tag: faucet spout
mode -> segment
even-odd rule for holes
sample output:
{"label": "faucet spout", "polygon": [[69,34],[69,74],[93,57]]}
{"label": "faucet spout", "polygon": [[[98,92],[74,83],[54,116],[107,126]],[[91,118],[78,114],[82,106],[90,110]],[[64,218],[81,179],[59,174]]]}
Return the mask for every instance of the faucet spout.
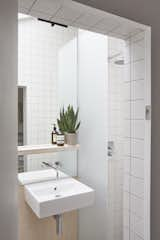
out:
{"label": "faucet spout", "polygon": [[56,172],[56,180],[59,180],[60,176],[59,175],[59,171],[60,163],[59,162],[55,162],[55,166],[52,165],[47,162],[42,162],[44,165],[55,170]]}

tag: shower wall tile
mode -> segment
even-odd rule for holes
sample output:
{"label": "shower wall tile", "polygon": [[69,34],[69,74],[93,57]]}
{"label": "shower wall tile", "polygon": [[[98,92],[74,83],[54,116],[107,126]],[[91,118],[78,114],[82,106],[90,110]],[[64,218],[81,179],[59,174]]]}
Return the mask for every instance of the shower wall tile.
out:
{"label": "shower wall tile", "polygon": [[[144,98],[145,96],[144,92],[145,76],[145,43],[144,32],[140,32],[129,39],[126,42],[124,73],[123,92],[124,108],[124,119],[123,123],[124,129],[123,133],[124,135],[124,155],[123,159],[124,161],[124,165],[123,173],[124,171],[123,194],[123,208],[126,212],[126,208],[128,209],[129,219],[125,211],[123,214],[123,240],[144,240],[144,166],[144,140],[145,134],[144,130],[145,118]],[[128,225],[129,235],[126,229],[126,222],[128,219]]]}
{"label": "shower wall tile", "polygon": [[[145,37],[144,39],[145,35],[145,33],[146,32],[142,31],[137,34],[130,37],[130,42],[132,42],[132,44],[138,42],[144,41]],[[143,45],[143,47],[144,47],[144,46]]]}
{"label": "shower wall tile", "polygon": [[138,100],[131,102],[131,119],[144,119],[145,115],[144,100]]}
{"label": "shower wall tile", "polygon": [[144,179],[144,161],[136,158],[132,158],[131,163],[131,175],[141,179]]}
{"label": "shower wall tile", "polygon": [[124,82],[123,85],[123,96],[122,96],[124,101],[129,101],[131,97],[130,94],[130,82]]}
{"label": "shower wall tile", "polygon": [[131,59],[131,48],[129,47],[130,45],[130,38],[127,42],[127,39],[125,42],[124,55],[124,59],[125,65],[130,63]]}
{"label": "shower wall tile", "polygon": [[142,59],[138,60],[132,63],[131,71],[132,75],[131,76],[131,80],[137,80],[144,79],[145,77],[145,64],[144,60],[140,60]]}
{"label": "shower wall tile", "polygon": [[[124,66],[116,66],[114,58],[110,65],[109,80],[110,109],[114,110],[114,114],[111,115],[110,122],[113,123],[109,125],[110,139],[114,140],[117,148],[114,157],[112,161],[121,157],[122,161],[122,166],[116,162],[112,163],[114,175],[113,176],[118,179],[120,168],[122,168],[122,175],[123,173],[122,182],[123,210],[122,214],[123,218],[123,240],[144,240],[144,229],[143,227],[144,223],[143,218],[144,220],[144,133],[145,114],[144,107],[144,94],[145,72],[145,48],[144,32],[140,32],[126,41],[123,49],[124,57]],[[118,136],[121,135],[121,143],[119,146],[115,136]],[[112,188],[114,193],[116,188]],[[115,43],[115,41],[112,45],[112,49]],[[116,182],[114,178],[113,182]],[[116,186],[118,187],[118,182]]]}
{"label": "shower wall tile", "polygon": [[138,217],[139,217],[143,218],[144,214],[144,203],[143,199],[141,199],[133,195],[131,195],[130,198],[131,199],[130,202],[130,212],[134,214]]}
{"label": "shower wall tile", "polygon": [[140,139],[144,139],[144,120],[131,120],[131,137],[133,138]]}
{"label": "shower wall tile", "polygon": [[131,150],[130,139],[128,138],[124,138],[124,156],[130,156],[131,152]]}
{"label": "shower wall tile", "polygon": [[132,81],[131,84],[131,100],[145,99],[144,98],[144,80],[138,80],[136,81]]}
{"label": "shower wall tile", "polygon": [[144,239],[144,221],[142,220],[135,225],[135,229],[134,229],[137,236],[138,237],[142,239]]}
{"label": "shower wall tile", "polygon": [[131,213],[130,222],[130,229],[133,235],[134,235],[134,239],[144,239],[144,219],[135,215],[136,214]]}
{"label": "shower wall tile", "polygon": [[127,211],[125,210],[130,211],[130,196],[129,192],[124,191],[123,194],[123,212],[124,210]]}
{"label": "shower wall tile", "polygon": [[134,240],[143,240],[145,239],[135,234],[135,236]]}
{"label": "shower wall tile", "polygon": [[123,110],[124,108],[123,113],[124,120],[125,119],[130,119],[131,118],[130,114],[131,110],[131,105],[129,101],[125,101],[123,105]]}
{"label": "shower wall tile", "polygon": [[145,53],[144,44],[145,46],[145,41],[143,35],[140,39],[134,40],[132,41],[131,52],[131,61],[135,62],[134,61],[144,60]]}
{"label": "shower wall tile", "polygon": [[124,228],[128,228],[129,230],[129,224],[130,214],[128,210],[123,209],[123,226]]}
{"label": "shower wall tile", "polygon": [[131,121],[129,120],[124,120],[124,126],[125,126],[123,130],[123,136],[126,137],[130,138],[131,136]]}
{"label": "shower wall tile", "polygon": [[135,139],[131,139],[131,156],[136,158],[143,159],[144,159],[144,142],[143,140]]}
{"label": "shower wall tile", "polygon": [[125,173],[123,177],[123,187],[124,191],[129,192],[130,192],[130,175],[126,173]]}
{"label": "shower wall tile", "polygon": [[130,193],[140,198],[143,198],[144,196],[144,181],[141,179],[137,178],[133,176],[131,176],[130,181]]}
{"label": "shower wall tile", "polygon": [[126,82],[130,82],[131,80],[131,70],[130,63],[126,63],[124,69],[124,74],[123,78],[124,84]]}
{"label": "shower wall tile", "polygon": [[124,173],[122,174],[130,174],[131,160],[132,159],[128,156],[123,156],[123,169]]}

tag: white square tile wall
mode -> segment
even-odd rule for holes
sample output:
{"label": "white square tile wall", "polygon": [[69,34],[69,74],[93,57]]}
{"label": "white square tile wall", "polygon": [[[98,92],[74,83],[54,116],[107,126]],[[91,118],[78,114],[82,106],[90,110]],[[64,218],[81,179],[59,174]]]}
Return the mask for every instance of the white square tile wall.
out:
{"label": "white square tile wall", "polygon": [[[145,165],[144,154],[144,138],[145,134],[144,130],[145,118],[144,96],[145,72],[145,39],[144,32],[140,32],[132,37],[126,41],[125,54],[125,66],[124,93],[124,107],[125,111],[124,118],[124,124],[125,128],[124,135],[124,144],[129,151],[124,152],[124,174],[129,173],[130,176],[128,185],[126,182],[128,180],[124,178],[124,186],[129,185],[129,190],[124,187],[123,199],[124,203],[123,205],[125,208],[126,198],[126,193],[127,191],[129,210],[129,240],[144,240],[144,169]],[[123,240],[127,239],[126,238],[126,223],[124,226],[124,231]],[[130,127],[127,126],[126,121],[126,117],[130,123]],[[128,138],[128,141],[126,141],[126,134]],[[130,155],[127,159],[126,155]],[[130,108],[130,114],[129,111]]]}
{"label": "white square tile wall", "polygon": [[[120,40],[112,38],[110,38],[109,45],[110,57],[109,72],[109,122],[108,126],[109,130],[109,140],[114,142],[114,147],[115,149],[119,147],[119,140],[122,145],[119,151],[114,151],[113,157],[109,157],[109,174],[112,181],[112,185],[109,185],[114,193],[111,198],[118,198],[118,194],[122,194],[122,204],[121,219],[123,219],[123,236],[119,235],[118,240],[144,240],[144,169],[145,165],[144,160],[144,138],[145,110],[144,106],[145,62],[145,45],[144,32],[139,32],[122,43]],[[120,58],[124,56],[124,65],[120,66],[115,64],[115,60]],[[116,180],[121,173],[123,175],[122,180],[119,184]],[[121,193],[116,191],[116,187],[121,189]]]}

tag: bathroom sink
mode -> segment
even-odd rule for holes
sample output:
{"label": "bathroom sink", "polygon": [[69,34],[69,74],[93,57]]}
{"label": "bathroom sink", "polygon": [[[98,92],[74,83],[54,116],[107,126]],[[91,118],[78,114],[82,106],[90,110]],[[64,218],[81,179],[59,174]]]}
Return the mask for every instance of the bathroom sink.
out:
{"label": "bathroom sink", "polygon": [[63,179],[47,181],[25,185],[25,199],[29,206],[31,207],[33,211],[39,218],[43,218],[64,213],[65,212],[71,211],[77,209],[83,208],[92,205],[94,202],[94,190],[78,181],[72,178],[68,177]]}

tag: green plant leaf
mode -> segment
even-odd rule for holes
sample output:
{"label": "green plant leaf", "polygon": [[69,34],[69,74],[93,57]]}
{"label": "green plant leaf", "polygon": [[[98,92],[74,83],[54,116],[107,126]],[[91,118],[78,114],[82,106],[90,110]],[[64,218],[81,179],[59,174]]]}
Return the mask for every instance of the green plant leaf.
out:
{"label": "green plant leaf", "polygon": [[60,108],[60,115],[58,119],[57,118],[57,123],[59,127],[59,129],[63,132],[74,133],[78,130],[80,126],[80,122],[78,122],[79,107],[75,112],[73,107],[72,105],[68,105],[67,109],[65,110],[63,106],[61,110]]}

